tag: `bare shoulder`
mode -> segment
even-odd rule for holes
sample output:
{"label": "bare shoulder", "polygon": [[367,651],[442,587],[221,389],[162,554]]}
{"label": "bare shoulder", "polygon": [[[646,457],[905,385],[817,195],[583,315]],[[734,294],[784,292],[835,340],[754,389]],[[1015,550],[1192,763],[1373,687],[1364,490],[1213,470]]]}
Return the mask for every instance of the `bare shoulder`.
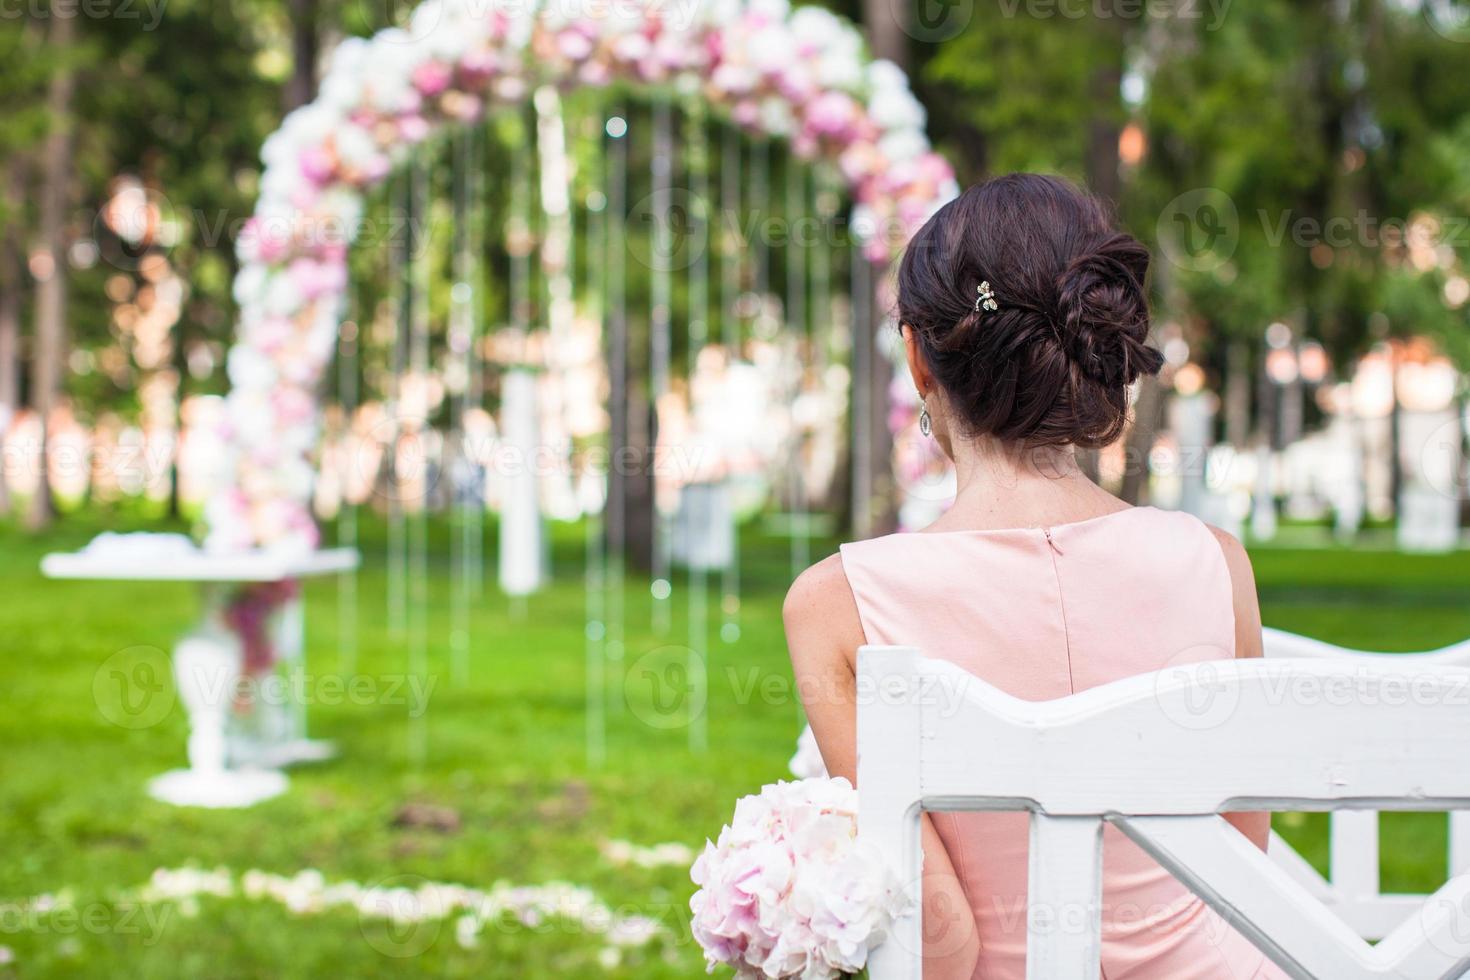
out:
{"label": "bare shoulder", "polygon": [[1253,570],[1249,556],[1243,544],[1232,534],[1211,525],[1206,525],[1219,544],[1230,576],[1236,625],[1236,657],[1243,658],[1264,656],[1261,636],[1261,617]]}
{"label": "bare shoulder", "polygon": [[855,602],[843,567],[840,553],[835,553],[809,567],[798,576],[788,591],[783,606],[783,617],[787,625],[811,618],[826,619],[831,614],[850,609],[855,613]]}
{"label": "bare shoulder", "polygon": [[1253,586],[1254,576],[1249,556],[1243,544],[1232,534],[1212,525],[1205,524],[1220,546],[1233,582],[1245,581]]}
{"label": "bare shoulder", "polygon": [[836,553],[810,566],[798,576],[788,591],[783,606],[783,619],[793,656],[805,649],[854,650],[863,643],[862,629],[855,598],[843,567],[841,553]]}

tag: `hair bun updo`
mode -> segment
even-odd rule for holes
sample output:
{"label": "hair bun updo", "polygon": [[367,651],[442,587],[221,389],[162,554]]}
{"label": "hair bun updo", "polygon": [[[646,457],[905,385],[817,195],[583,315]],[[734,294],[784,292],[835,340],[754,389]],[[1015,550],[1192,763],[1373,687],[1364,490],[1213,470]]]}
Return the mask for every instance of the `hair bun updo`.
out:
{"label": "hair bun updo", "polygon": [[[921,352],[960,420],[973,436],[986,434],[1026,444],[1100,446],[1118,437],[1127,421],[1127,388],[1142,375],[1156,373],[1163,362],[1159,352],[1147,344],[1150,317],[1144,285],[1150,257],[1141,242],[1115,230],[1101,204],[1061,178],[1014,173],[971,188],[935,213],[910,243],[900,266],[898,303],[901,322],[914,330]],[[975,308],[980,283],[989,282],[999,309]]]}
{"label": "hair bun updo", "polygon": [[1157,372],[1162,360],[1158,351],[1146,345],[1150,320],[1144,284],[1149,258],[1147,250],[1133,237],[1115,233],[1096,249],[1076,257],[1057,280],[1056,314],[1062,336],[1070,348],[1080,371],[1102,383],[1131,385],[1140,374]]}

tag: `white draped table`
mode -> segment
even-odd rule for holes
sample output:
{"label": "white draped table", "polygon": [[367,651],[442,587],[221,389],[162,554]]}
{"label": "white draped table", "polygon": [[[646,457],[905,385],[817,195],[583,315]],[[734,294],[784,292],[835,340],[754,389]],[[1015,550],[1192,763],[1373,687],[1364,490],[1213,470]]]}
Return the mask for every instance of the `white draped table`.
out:
{"label": "white draped table", "polygon": [[244,807],[281,794],[289,783],[279,768],[293,763],[326,759],[336,753],[331,743],[307,738],[304,690],[304,606],[300,591],[286,599],[270,626],[277,662],[285,668],[288,703],[276,706],[275,717],[248,741],[228,738],[230,702],[222,693],[233,690],[240,668],[239,642],[214,622],[229,586],[283,582],[356,570],[361,557],[353,548],[326,549],[295,556],[258,552],[215,554],[178,544],[136,550],[114,544],[110,547],[95,547],[76,552],[48,554],[41,563],[42,574],[52,579],[131,581],[174,581],[199,583],[205,593],[200,627],[178,641],[173,658],[174,677],[189,718],[188,768],[171,771],[149,781],[149,795],[170,804],[212,807]]}

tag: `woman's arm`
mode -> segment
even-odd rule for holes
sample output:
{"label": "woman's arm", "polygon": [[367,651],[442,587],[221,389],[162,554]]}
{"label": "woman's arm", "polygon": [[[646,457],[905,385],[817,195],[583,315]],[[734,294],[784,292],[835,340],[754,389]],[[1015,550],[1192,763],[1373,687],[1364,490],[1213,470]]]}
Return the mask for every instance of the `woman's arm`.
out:
{"label": "woman's arm", "polygon": [[[1235,624],[1235,655],[1237,659],[1264,657],[1261,617],[1252,567],[1245,548],[1235,537],[1224,531],[1211,527],[1224,555],[1231,579]],[[1225,818],[1262,850],[1266,850],[1270,831],[1270,813],[1265,812],[1230,813]]]}
{"label": "woman's arm", "polygon": [[[846,777],[856,785],[856,651],[865,641],[855,602],[838,554],[833,555],[804,572],[788,592],[783,612],[791,660],[806,713],[830,775]],[[924,974],[926,980],[969,980],[979,955],[979,943],[970,906],[943,845],[928,815],[922,817],[923,850]]]}

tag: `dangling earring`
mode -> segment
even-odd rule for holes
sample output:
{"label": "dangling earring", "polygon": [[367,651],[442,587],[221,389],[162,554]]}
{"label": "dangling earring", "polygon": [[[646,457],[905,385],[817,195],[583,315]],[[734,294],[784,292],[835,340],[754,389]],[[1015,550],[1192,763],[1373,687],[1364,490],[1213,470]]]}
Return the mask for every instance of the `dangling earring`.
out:
{"label": "dangling earring", "polygon": [[929,437],[932,432],[932,421],[925,402],[921,395],[921,409],[918,419],[918,426],[921,433],[924,437]]}

